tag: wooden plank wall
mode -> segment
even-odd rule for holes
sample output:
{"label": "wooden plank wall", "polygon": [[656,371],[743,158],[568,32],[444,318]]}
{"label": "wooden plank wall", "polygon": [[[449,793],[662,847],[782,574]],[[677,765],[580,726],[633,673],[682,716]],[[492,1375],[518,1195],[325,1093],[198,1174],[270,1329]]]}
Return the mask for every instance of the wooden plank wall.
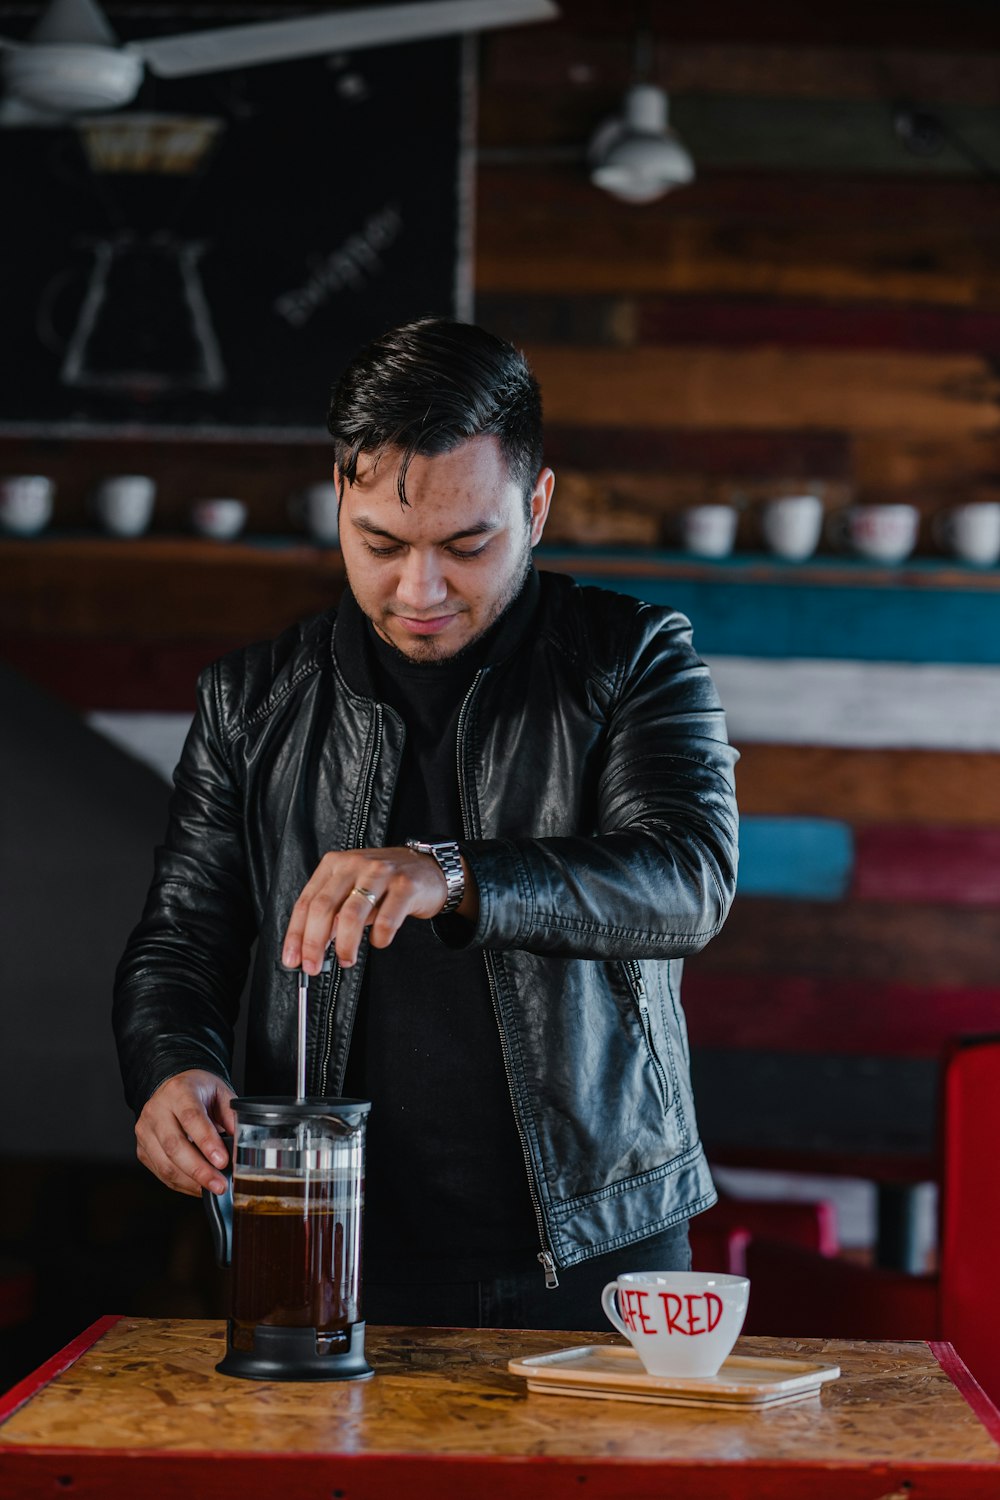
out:
{"label": "wooden plank wall", "polygon": [[[746,507],[740,545],[759,545],[754,507],[763,496],[820,484],[830,507],[851,498],[905,500],[928,514],[954,500],[1000,492],[1000,431],[995,353],[1000,324],[1000,201],[993,182],[950,145],[936,158],[908,154],[892,129],[892,105],[907,97],[936,112],[964,145],[975,141],[1000,172],[1000,63],[957,25],[950,46],[906,50],[915,28],[901,26],[895,46],[754,45],[729,13],[735,41],[670,40],[686,27],[675,7],[653,7],[661,27],[653,73],[670,91],[673,119],[700,166],[695,184],[647,206],[623,205],[589,185],[580,151],[599,122],[616,111],[628,76],[629,11],[615,29],[606,7],[569,2],[558,26],[494,36],[484,47],[477,233],[478,317],[526,345],[544,382],[552,458],[561,466],[552,537],[669,543],[672,508],[697,499],[738,497]],[[763,125],[783,110],[781,140]],[[920,547],[934,551],[926,527]]]}
{"label": "wooden plank wall", "polygon": [[[676,508],[703,499],[738,500],[740,552],[759,551],[758,505],[770,495],[818,488],[829,510],[854,500],[906,501],[922,511],[918,556],[935,556],[930,517],[952,502],[1000,496],[997,340],[1000,330],[1000,202],[993,173],[1000,170],[1000,54],[963,25],[927,44],[925,6],[891,34],[854,32],[852,46],[814,45],[806,34],[712,36],[661,5],[655,74],[671,91],[672,117],[700,166],[695,184],[644,208],[620,204],[589,186],[577,148],[615,107],[628,77],[627,36],[597,25],[597,7],[570,6],[543,42],[522,32],[492,39],[485,54],[478,226],[478,316],[526,346],[543,381],[557,487],[550,538],[658,548],[673,545]],[[996,927],[998,751],[937,742],[825,743],[803,702],[794,744],[755,734],[743,741],[738,780],[746,826],[742,888],[726,931],[689,967],[685,998],[696,1048],[936,1057],[948,1034],[1000,1026]],[[929,639],[952,640],[981,576],[932,599],[914,578],[912,610],[845,592],[841,621],[824,637],[804,603],[790,613],[778,653],[832,657],[919,660]],[[892,131],[892,103],[904,97],[936,112],[955,138],[938,157],[908,155]],[[728,601],[751,656],[760,648],[766,611],[733,574]],[[997,621],[984,616],[949,658],[957,669],[996,636]],[[700,595],[695,639],[715,636],[723,596]],[[947,714],[962,724],[962,679]]]}
{"label": "wooden plank wall", "polygon": [[[767,496],[815,488],[830,510],[856,499],[907,501],[923,514],[917,558],[933,564],[932,514],[955,501],[1000,497],[1000,11],[971,3],[866,6],[852,0],[830,12],[783,6],[651,4],[655,77],[671,90],[673,118],[696,158],[694,185],[643,208],[619,203],[590,186],[582,157],[590,133],[617,108],[629,74],[635,11],[606,0],[565,0],[558,24],[492,35],[482,41],[476,231],[476,317],[526,348],[545,386],[549,460],[559,473],[549,541],[631,549],[621,566],[643,580],[649,556],[673,545],[677,508],[702,499],[736,499],[741,507],[738,554],[759,554],[758,507]],[[771,1048],[813,1045],[933,1053],[947,1032],[1000,1024],[995,906],[1000,773],[997,750],[960,742],[829,743],[800,730],[793,743],[745,736],[738,781],[745,815],[762,819],[747,885],[724,935],[691,968],[687,992],[694,1041],[710,1048],[732,1034]],[[157,530],[182,531],[189,501],[207,494],[241,494],[250,501],[250,536],[291,535],[287,496],[327,470],[327,445],[2,437],[0,464],[6,472],[46,470],[60,481],[56,523],[71,533],[88,528],[86,493],[100,474],[120,469],[152,471],[161,486]],[[874,634],[854,592],[855,640],[840,660],[912,659],[913,619],[933,638],[973,642],[939,661],[958,673],[967,659],[994,668],[996,569],[931,590],[920,576],[872,577],[872,588],[909,595],[909,615],[891,611],[895,636]],[[132,685],[110,695],[119,706],[179,708],[174,677],[165,703],[127,645],[136,611],[148,640],[145,604],[123,589],[86,620],[87,639],[118,642]],[[781,820],[837,825],[834,884],[789,893]],[[926,158],[907,153],[893,131],[894,103],[904,98],[933,111],[947,127],[945,148]],[[212,570],[213,614],[249,625],[246,566]],[[762,636],[753,584],[734,568],[728,596],[751,641]],[[712,624],[728,585],[699,602],[696,631]],[[42,584],[25,612],[45,634]],[[829,657],[815,628],[804,656]],[[794,613],[782,651],[797,654]],[[177,618],[163,621],[163,639],[176,639]],[[833,1034],[816,1023],[832,1013],[841,1023]],[[968,626],[971,595],[984,609]],[[309,598],[327,580],[310,573]]]}

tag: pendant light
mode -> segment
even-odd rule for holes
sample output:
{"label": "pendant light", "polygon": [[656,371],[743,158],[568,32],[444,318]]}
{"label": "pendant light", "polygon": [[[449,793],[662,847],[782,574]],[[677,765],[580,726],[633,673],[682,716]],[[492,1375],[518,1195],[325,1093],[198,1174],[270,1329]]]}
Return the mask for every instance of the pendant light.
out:
{"label": "pendant light", "polygon": [[652,42],[648,29],[642,28],[636,34],[633,82],[625,94],[621,115],[604,122],[591,139],[588,152],[591,181],[598,187],[623,201],[639,204],[655,201],[670,191],[694,181],[695,169],[692,157],[669,123],[669,108],[666,90],[648,81],[652,60]]}

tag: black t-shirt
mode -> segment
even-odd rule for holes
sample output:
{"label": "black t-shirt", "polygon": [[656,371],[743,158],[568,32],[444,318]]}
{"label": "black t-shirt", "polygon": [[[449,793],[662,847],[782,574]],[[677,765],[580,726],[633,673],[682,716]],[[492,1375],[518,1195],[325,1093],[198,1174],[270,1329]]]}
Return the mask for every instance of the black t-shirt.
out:
{"label": "black t-shirt", "polygon": [[[366,1273],[374,1278],[450,1279],[500,1273],[533,1264],[540,1245],[505,1069],[484,954],[481,950],[455,951],[436,938],[429,921],[410,918],[387,949],[368,949],[345,1081],[346,1095],[371,1098],[366,1165]],[[480,667],[507,655],[530,628],[538,597],[538,576],[532,571],[521,594],[481,640],[456,658],[442,663],[414,663],[383,641],[369,624],[366,631],[372,674],[379,695],[403,720],[407,735],[386,839],[391,847],[413,837],[428,841],[463,839],[457,768],[457,732],[460,709]]]}

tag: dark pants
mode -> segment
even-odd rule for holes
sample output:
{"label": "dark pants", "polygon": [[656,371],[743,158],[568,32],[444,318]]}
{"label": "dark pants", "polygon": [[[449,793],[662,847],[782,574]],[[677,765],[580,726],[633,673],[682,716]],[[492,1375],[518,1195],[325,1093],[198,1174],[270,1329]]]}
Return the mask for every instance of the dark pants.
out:
{"label": "dark pants", "polygon": [[428,1280],[380,1281],[366,1276],[363,1293],[365,1319],[369,1324],[413,1326],[476,1327],[606,1331],[610,1327],[600,1305],[603,1287],[621,1272],[647,1270],[689,1270],[691,1262],[686,1221],[661,1234],[558,1272],[559,1287],[548,1290],[540,1263],[516,1273],[483,1280],[441,1283]]}

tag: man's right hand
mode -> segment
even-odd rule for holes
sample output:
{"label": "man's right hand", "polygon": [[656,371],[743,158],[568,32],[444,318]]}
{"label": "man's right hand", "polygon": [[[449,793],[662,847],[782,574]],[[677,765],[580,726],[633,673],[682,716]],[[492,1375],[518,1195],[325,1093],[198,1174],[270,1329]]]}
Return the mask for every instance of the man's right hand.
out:
{"label": "man's right hand", "polygon": [[205,1187],[217,1194],[224,1193],[227,1183],[216,1168],[224,1168],[229,1158],[220,1137],[220,1129],[231,1135],[235,1133],[236,1123],[230,1102],[234,1095],[231,1086],[215,1075],[203,1070],[187,1070],[167,1079],[148,1099],[136,1123],[137,1158],[166,1185],[177,1192],[198,1196]]}

